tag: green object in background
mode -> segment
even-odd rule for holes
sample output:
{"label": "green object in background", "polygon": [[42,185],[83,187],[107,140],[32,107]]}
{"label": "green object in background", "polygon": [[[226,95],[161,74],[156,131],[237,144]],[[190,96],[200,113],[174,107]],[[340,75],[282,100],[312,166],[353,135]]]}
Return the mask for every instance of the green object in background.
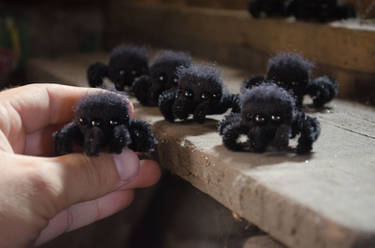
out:
{"label": "green object in background", "polygon": [[12,13],[3,9],[0,13],[0,79],[4,79],[8,77],[10,73],[14,71],[22,68],[25,66],[28,54],[28,46],[27,25],[25,19],[21,15],[16,13]]}

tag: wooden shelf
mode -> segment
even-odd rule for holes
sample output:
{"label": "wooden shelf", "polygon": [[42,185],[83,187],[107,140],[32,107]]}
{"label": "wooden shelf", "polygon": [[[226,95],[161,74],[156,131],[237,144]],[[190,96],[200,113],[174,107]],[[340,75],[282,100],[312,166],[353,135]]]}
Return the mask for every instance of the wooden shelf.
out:
{"label": "wooden shelf", "polygon": [[[132,98],[135,108],[135,116],[151,123],[159,141],[158,156],[161,165],[189,182],[250,222],[256,225],[276,239],[289,247],[302,247],[306,248],[329,247],[341,248],[358,247],[372,247],[375,237],[375,156],[375,109],[347,101],[335,100],[325,112],[310,113],[318,118],[322,126],[322,134],[314,147],[314,152],[309,156],[296,156],[292,154],[263,154],[237,153],[229,151],[222,145],[221,139],[216,130],[217,121],[223,116],[212,116],[203,126],[192,122],[171,124],[163,120],[157,108],[143,107]],[[28,67],[30,72],[29,77],[31,81],[67,83],[86,87],[86,70],[89,64],[98,61],[107,61],[105,54],[87,55],[77,54],[53,60],[35,59],[30,61]],[[230,90],[237,91],[244,74],[243,71],[221,66],[223,77]]]}

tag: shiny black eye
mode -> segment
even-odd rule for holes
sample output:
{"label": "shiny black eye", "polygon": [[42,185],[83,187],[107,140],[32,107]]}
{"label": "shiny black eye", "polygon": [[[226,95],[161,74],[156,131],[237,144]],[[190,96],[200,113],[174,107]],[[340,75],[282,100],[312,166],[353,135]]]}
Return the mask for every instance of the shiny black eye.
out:
{"label": "shiny black eye", "polygon": [[254,119],[257,124],[261,125],[266,123],[266,118],[263,116],[259,114],[256,114]]}
{"label": "shiny black eye", "polygon": [[298,86],[298,83],[294,81],[290,83],[292,84],[290,85],[294,86]]}
{"label": "shiny black eye", "polygon": [[203,100],[207,100],[209,98],[210,94],[209,92],[203,92],[201,95],[201,99]]}
{"label": "shiny black eye", "polygon": [[80,125],[85,126],[87,123],[86,119],[82,118],[79,118],[79,121]]}
{"label": "shiny black eye", "polygon": [[278,115],[272,115],[271,117],[271,121],[275,122],[276,123],[282,122],[281,121],[281,117]]}
{"label": "shiny black eye", "polygon": [[120,75],[124,75],[125,74],[125,70],[120,70],[119,73]]}
{"label": "shiny black eye", "polygon": [[178,78],[173,78],[173,82],[177,84],[178,82]]}
{"label": "shiny black eye", "polygon": [[158,79],[160,82],[164,82],[166,79],[166,77],[164,75],[160,75]]}
{"label": "shiny black eye", "polygon": [[94,127],[101,127],[102,124],[100,120],[92,120],[91,122],[91,126]]}
{"label": "shiny black eye", "polygon": [[213,93],[212,95],[212,99],[213,98],[215,99],[220,98],[221,94],[219,93]]}
{"label": "shiny black eye", "polygon": [[119,122],[116,120],[110,120],[109,124],[110,124],[111,127],[115,127],[115,126],[119,125]]}
{"label": "shiny black eye", "polygon": [[193,92],[191,90],[187,89],[184,91],[184,96],[190,98],[194,97],[193,96]]}

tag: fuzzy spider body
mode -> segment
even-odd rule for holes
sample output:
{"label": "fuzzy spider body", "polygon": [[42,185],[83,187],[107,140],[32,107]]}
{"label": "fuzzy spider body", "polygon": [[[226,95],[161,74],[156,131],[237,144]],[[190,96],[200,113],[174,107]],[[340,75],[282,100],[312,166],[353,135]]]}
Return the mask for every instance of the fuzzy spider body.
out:
{"label": "fuzzy spider body", "polygon": [[191,56],[187,54],[182,52],[165,51],[160,54],[157,57],[150,66],[150,75],[145,75],[138,78],[134,81],[132,88],[134,93],[136,97],[143,105],[150,106],[156,106],[157,104],[159,95],[164,91],[173,88],[177,87],[178,80],[177,75],[177,69],[180,67],[189,67],[192,62]]}
{"label": "fuzzy spider body", "polygon": [[353,6],[349,4],[341,4],[336,0],[288,0],[285,7],[287,14],[294,15],[297,19],[310,20],[316,20],[322,22],[326,22],[332,20],[344,19],[351,18],[356,16]]}
{"label": "fuzzy spider body", "polygon": [[109,77],[110,81],[114,83],[116,90],[123,91],[125,87],[131,87],[134,79],[140,76],[148,73],[148,58],[147,53],[145,48],[131,45],[121,45],[113,50],[110,55],[110,57],[108,65],[98,62],[93,64],[89,66],[87,73],[88,82],[91,87],[98,87],[102,85],[105,77]]}
{"label": "fuzzy spider body", "polygon": [[[279,150],[285,150],[289,145],[289,139],[299,135],[298,144],[296,150],[297,154],[303,154],[308,153],[312,150],[312,146],[320,134],[320,126],[317,120],[306,115],[297,109],[295,103],[295,99],[284,89],[273,83],[263,83],[248,90],[241,95],[241,113],[232,113],[226,116],[223,120],[219,122],[219,134],[223,136],[223,142],[226,147],[235,151],[244,151],[249,150],[258,153],[265,152],[268,147],[273,147]],[[239,141],[239,138],[243,135],[247,137],[246,142]]]}
{"label": "fuzzy spider body", "polygon": [[215,67],[205,65],[201,66],[197,65],[193,65],[187,68],[183,67],[178,69],[177,75],[179,79],[178,87],[175,89],[173,88],[162,93],[159,98],[158,105],[162,114],[168,121],[173,122],[177,119],[185,120],[192,114],[195,121],[199,123],[203,123],[207,115],[216,114],[221,114],[225,112],[231,107],[233,112],[239,112],[239,100],[238,95],[232,95],[227,92]]}
{"label": "fuzzy spider body", "polygon": [[53,134],[55,141],[55,150],[58,155],[70,153],[73,151],[73,144],[75,143],[82,146],[85,153],[89,156],[95,156],[99,154],[100,150],[107,148],[110,153],[121,153],[123,148],[127,147],[139,152],[149,152],[153,151],[157,142],[151,131],[150,125],[143,121],[130,119],[128,105],[125,96],[112,92],[107,92],[90,95],[82,98],[77,105],[76,110],[76,116],[74,120]]}
{"label": "fuzzy spider body", "polygon": [[302,107],[304,96],[309,94],[312,98],[314,107],[322,107],[336,96],[338,92],[338,86],[337,82],[334,78],[326,76],[319,77],[315,79],[311,79],[313,64],[300,55],[292,53],[281,53],[269,59],[267,71],[265,77],[261,76],[251,77],[245,80],[242,86],[243,89],[249,89],[260,84],[265,80],[272,81],[281,87],[287,90],[291,95],[295,97],[297,107]]}
{"label": "fuzzy spider body", "polygon": [[252,0],[248,2],[248,9],[251,14],[254,18],[256,18],[260,17],[261,13],[265,13],[268,16],[283,16],[285,15],[284,10],[284,1],[282,0]]}

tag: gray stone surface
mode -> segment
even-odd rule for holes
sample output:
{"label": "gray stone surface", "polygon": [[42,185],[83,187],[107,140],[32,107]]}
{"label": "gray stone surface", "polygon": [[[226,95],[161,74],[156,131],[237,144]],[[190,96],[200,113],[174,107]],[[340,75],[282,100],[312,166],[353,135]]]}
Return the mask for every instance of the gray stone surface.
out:
{"label": "gray stone surface", "polygon": [[[274,153],[258,154],[229,152],[222,144],[221,139],[216,132],[217,121],[223,116],[213,116],[202,125],[191,122],[170,124],[163,120],[156,108],[143,108],[134,100],[136,117],[146,120],[153,124],[153,128],[159,140],[158,154],[161,165],[188,181],[202,191],[208,194],[239,215],[258,226],[276,239],[291,247],[313,248],[318,247],[374,247],[375,233],[375,117],[373,108],[341,100],[335,100],[326,111],[311,114],[318,117],[322,127],[322,134],[314,147],[314,152],[308,156],[297,156],[291,153]],[[30,61],[30,68],[34,75],[33,81],[50,81],[86,85],[85,71],[89,63],[98,59],[103,60],[103,55],[93,56],[70,56],[54,61],[36,60]],[[238,90],[242,79],[242,72],[223,67],[224,80],[232,90]]]}

